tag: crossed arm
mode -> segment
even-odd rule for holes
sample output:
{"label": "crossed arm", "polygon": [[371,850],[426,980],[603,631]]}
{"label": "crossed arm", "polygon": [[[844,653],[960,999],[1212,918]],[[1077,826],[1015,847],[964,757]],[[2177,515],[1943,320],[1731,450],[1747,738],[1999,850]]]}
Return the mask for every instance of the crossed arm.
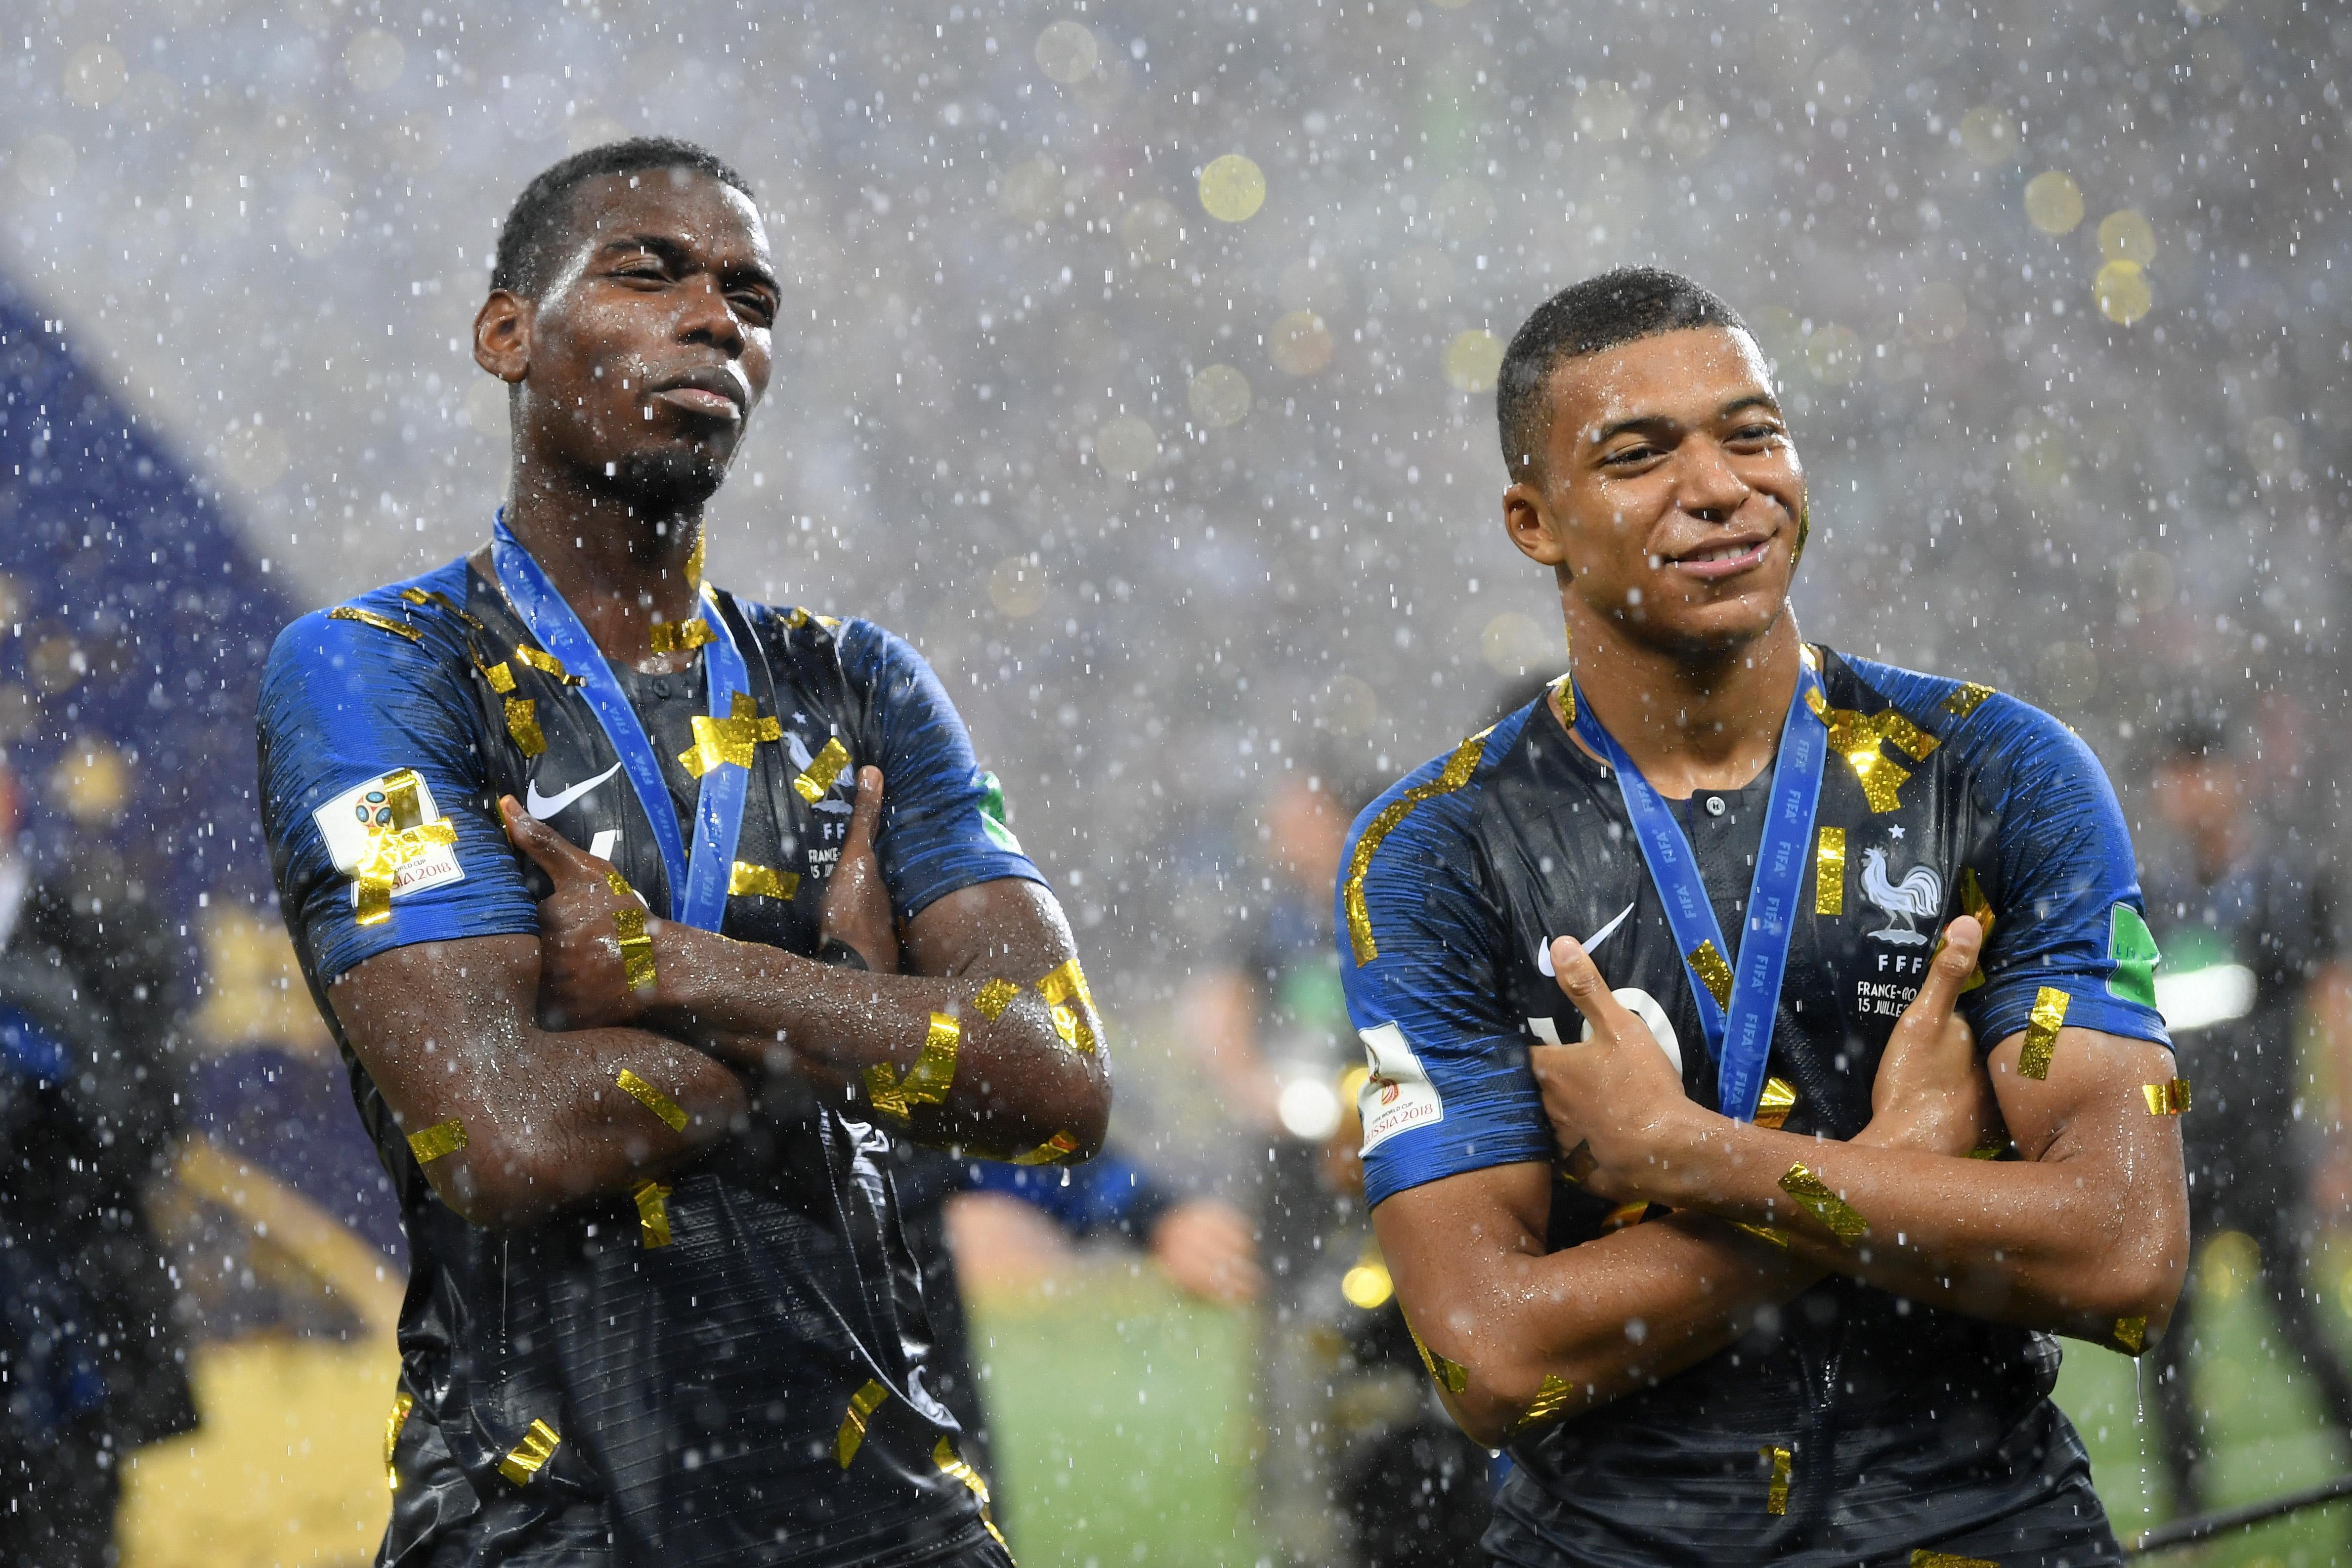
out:
{"label": "crossed arm", "polygon": [[[1082,991],[1064,998],[1061,1021],[1035,983],[1075,957],[1068,929],[1050,893],[1021,879],[982,883],[933,903],[902,934],[913,973],[895,974],[901,934],[874,914],[871,842],[883,780],[868,768],[826,908],[826,928],[866,956],[871,970],[838,967],[647,916],[656,981],[642,990],[630,988],[613,917],[640,906],[610,884],[609,867],[504,801],[509,835],[555,882],[541,910],[541,933],[423,944],[387,951],[352,969],[330,992],[347,1037],[406,1134],[459,1121],[465,1146],[423,1166],[436,1192],[472,1224],[521,1226],[583,1197],[625,1192],[689,1163],[748,1114],[747,1073],[791,1070],[843,1096],[876,1094],[918,1140],[1014,1153],[1055,1140],[1056,1154],[1081,1158],[1098,1148],[1109,1109],[1100,1022]],[[667,1113],[621,1086],[625,1070],[668,1103]]]}
{"label": "crossed arm", "polygon": [[[2173,1075],[2162,1048],[2086,1030],[2062,1030],[2045,1081],[2017,1072],[2021,1037],[2003,1041],[1982,1071],[1953,1006],[1982,939],[1972,920],[1958,921],[1882,1058],[1870,1125],[1851,1143],[1820,1140],[1735,1123],[1691,1102],[1645,1028],[1620,1005],[1580,947],[1562,938],[1552,952],[1562,988],[1594,1027],[1591,1041],[1531,1052],[1554,1131],[1586,1188],[1620,1202],[1643,1197],[1675,1212],[1572,1249],[1545,1253],[1551,1172],[1528,1163],[1448,1178],[1392,1196],[1374,1211],[1374,1223],[1409,1318],[1430,1350],[1463,1369],[1445,1396],[1458,1422],[1476,1439],[1499,1444],[1539,1401],[1546,1416],[1574,1415],[1658,1381],[1721,1350],[1747,1333],[1759,1310],[1789,1301],[1832,1270],[1951,1311],[2137,1348],[2161,1333],[2180,1284],[2188,1247],[2185,1182],[2176,1119],[2149,1113],[2141,1086]],[[1835,1197],[1837,1229],[1780,1184],[1801,1164]],[[1990,1129],[2006,1124],[2022,1162],[1969,1159]],[[1734,1228],[1772,1228],[1786,1247]]]}

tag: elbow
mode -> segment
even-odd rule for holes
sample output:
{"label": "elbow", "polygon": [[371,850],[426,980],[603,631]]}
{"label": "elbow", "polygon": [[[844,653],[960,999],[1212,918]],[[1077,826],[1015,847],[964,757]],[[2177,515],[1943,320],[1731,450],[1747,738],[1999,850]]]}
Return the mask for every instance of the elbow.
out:
{"label": "elbow", "polygon": [[539,1222],[561,1205],[564,1196],[551,1180],[541,1178],[534,1150],[514,1146],[512,1139],[484,1139],[457,1153],[423,1166],[428,1182],[443,1204],[469,1226],[496,1232],[519,1228]]}
{"label": "elbow", "polygon": [[2185,1223],[2176,1227],[2150,1228],[2158,1233],[2128,1237],[2103,1271],[2096,1300],[2086,1304],[2112,1343],[2136,1355],[2163,1337],[2185,1281],[2190,1242]]}

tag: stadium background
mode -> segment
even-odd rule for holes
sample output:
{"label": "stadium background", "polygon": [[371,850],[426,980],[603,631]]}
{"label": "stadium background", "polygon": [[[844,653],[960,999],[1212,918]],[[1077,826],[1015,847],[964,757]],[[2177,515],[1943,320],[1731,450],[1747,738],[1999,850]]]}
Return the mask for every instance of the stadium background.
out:
{"label": "stadium background", "polygon": [[[133,1564],[360,1563],[383,1513],[379,1443],[403,1266],[384,1189],[270,907],[251,800],[252,685],[269,637],[294,612],[453,556],[481,536],[503,476],[503,402],[463,349],[499,215],[527,176],[567,150],[635,131],[702,139],[757,183],[789,286],[772,394],[712,522],[713,571],[746,591],[882,621],[912,636],[944,674],[1006,786],[1019,832],[1063,890],[1121,1038],[1121,1135],[1181,1181],[1212,1180],[1229,1148],[1171,1020],[1187,974],[1219,959],[1260,889],[1257,810],[1277,769],[1365,787],[1482,726],[1505,685],[1559,665],[1556,612],[1497,530],[1490,385],[1502,339],[1544,292],[1606,264],[1649,260],[1693,272],[1747,310],[1780,368],[1815,498],[1799,605],[1810,636],[2018,691],[2078,727],[2135,801],[2151,736],[2191,705],[2258,737],[2253,779],[2269,810],[2332,837],[2343,764],[2347,287],[2341,185],[2352,16],[2296,0],[2210,5],[1548,5],[1436,0],[625,6],[37,0],[0,37],[0,737],[38,796],[41,841],[109,833],[169,893],[204,984],[185,1036],[199,1124],[165,1206],[189,1281],[206,1429],[142,1459],[130,1505]],[[984,1302],[1024,1562],[1247,1562],[1244,1322],[1173,1301],[1123,1260],[1033,1257]],[[2252,1498],[2345,1467],[2242,1300],[2200,1386],[2221,1425],[2221,1495]],[[2121,1524],[2161,1515],[2129,1363],[2070,1345],[2066,1388]],[[2326,1562],[2344,1527],[2323,1517],[2245,1538],[2210,1561]],[[2219,1294],[2245,1274],[2242,1239],[2218,1238],[2198,1264]],[[2352,1333],[2352,1249],[2315,1279]]]}

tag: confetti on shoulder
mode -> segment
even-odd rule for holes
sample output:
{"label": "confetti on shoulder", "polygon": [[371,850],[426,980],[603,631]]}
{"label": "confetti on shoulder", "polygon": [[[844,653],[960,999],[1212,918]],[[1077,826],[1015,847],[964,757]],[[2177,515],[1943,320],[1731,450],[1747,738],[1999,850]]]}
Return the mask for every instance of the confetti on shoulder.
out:
{"label": "confetti on shoulder", "polygon": [[337,607],[328,612],[328,618],[353,622],[385,632],[415,643],[422,643],[423,634],[413,626],[373,612],[354,606],[345,605]]}

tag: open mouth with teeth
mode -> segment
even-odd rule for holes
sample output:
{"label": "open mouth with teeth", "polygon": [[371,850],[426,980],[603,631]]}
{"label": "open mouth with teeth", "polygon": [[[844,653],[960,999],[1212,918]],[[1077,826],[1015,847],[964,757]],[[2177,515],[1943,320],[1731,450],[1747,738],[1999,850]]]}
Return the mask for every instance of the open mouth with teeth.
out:
{"label": "open mouth with teeth", "polygon": [[1675,570],[1705,580],[1717,580],[1747,571],[1761,564],[1772,541],[1767,538],[1751,541],[1728,541],[1704,549],[1673,559],[1669,563]]}

